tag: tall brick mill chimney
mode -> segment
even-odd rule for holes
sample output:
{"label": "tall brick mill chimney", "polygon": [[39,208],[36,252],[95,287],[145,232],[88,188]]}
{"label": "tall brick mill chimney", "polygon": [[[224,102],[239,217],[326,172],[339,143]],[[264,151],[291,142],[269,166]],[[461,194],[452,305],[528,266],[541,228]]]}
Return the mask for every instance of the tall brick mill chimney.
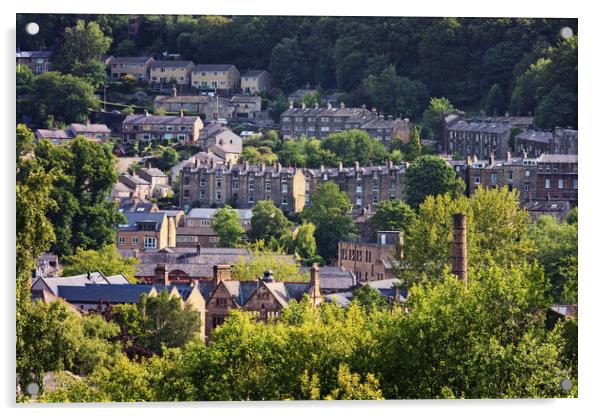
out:
{"label": "tall brick mill chimney", "polygon": [[452,249],[452,273],[454,274],[466,284],[467,282],[467,235],[466,214],[462,213],[457,213],[453,215],[453,226]]}

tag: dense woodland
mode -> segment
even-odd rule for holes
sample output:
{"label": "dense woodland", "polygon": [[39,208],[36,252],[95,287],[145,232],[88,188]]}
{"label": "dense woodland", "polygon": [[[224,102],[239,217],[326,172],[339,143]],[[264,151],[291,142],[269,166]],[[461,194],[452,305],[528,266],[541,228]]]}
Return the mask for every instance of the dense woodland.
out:
{"label": "dense woodland", "polygon": [[75,25],[78,19],[97,22],[105,36],[111,39],[107,52],[118,56],[148,54],[158,58],[165,52],[178,54],[197,63],[233,63],[242,71],[249,68],[265,68],[271,72],[277,85],[285,94],[308,84],[322,91],[340,91],[346,104],[375,106],[386,113],[397,114],[418,120],[427,107],[429,97],[447,97],[457,108],[475,112],[524,115],[533,114],[541,127],[577,126],[577,35],[565,41],[560,36],[560,28],[569,27],[577,34],[577,19],[338,17],[246,16],[167,16],[141,15],[137,35],[128,35],[128,15],[18,15],[18,27],[33,20],[40,24],[40,32],[35,38],[18,30],[17,44],[21,49],[52,48],[60,50],[66,38],[65,29]]}

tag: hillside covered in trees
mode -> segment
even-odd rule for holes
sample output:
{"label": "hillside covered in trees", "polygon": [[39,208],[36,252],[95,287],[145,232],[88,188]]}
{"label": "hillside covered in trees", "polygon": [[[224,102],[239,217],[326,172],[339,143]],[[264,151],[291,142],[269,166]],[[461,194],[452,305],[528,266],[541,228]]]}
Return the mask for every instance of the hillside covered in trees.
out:
{"label": "hillside covered in trees", "polygon": [[40,24],[40,33],[34,38],[18,31],[17,44],[22,50],[43,48],[56,49],[62,44],[66,27],[73,26],[78,19],[98,22],[104,34],[112,39],[108,53],[119,56],[148,54],[159,57],[166,51],[198,63],[233,63],[242,71],[248,68],[265,68],[271,72],[278,87],[287,93],[308,83],[322,90],[343,92],[346,104],[375,106],[386,113],[397,113],[415,119],[427,108],[429,97],[446,97],[458,108],[476,112],[490,108],[518,115],[535,114],[537,124],[544,128],[552,128],[556,125],[577,127],[577,35],[564,41],[559,32],[565,26],[577,34],[577,19],[354,17],[236,16],[167,16],[143,15],[139,17],[137,31],[129,33],[129,17],[125,15],[18,15],[18,27],[32,20]]}

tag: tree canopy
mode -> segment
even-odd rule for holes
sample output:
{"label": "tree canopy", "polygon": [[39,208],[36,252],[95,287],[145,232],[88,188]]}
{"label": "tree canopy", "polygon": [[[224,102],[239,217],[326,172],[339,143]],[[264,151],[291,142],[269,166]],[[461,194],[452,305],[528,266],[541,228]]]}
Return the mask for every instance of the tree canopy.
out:
{"label": "tree canopy", "polygon": [[242,239],[245,231],[240,222],[240,217],[236,210],[227,205],[226,206],[217,210],[212,223],[213,230],[218,234],[220,247],[237,247],[242,243]]}

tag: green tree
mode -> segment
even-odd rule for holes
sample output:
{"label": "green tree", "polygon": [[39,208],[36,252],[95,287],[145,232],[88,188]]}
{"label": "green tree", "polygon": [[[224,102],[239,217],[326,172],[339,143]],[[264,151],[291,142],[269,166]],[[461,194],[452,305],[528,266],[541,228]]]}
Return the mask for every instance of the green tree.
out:
{"label": "green tree", "polygon": [[130,282],[135,282],[136,265],[139,261],[134,258],[123,258],[120,254],[115,245],[111,244],[103,247],[98,250],[86,250],[78,247],[73,255],[66,256],[62,259],[63,267],[62,275],[69,276],[84,274],[90,271],[99,271],[108,276],[119,274],[123,274]]}
{"label": "green tree", "polygon": [[123,222],[123,215],[119,212],[115,203],[109,201],[108,197],[117,178],[115,159],[111,152],[110,146],[97,144],[82,137],[78,137],[65,146],[54,146],[46,141],[39,142],[35,149],[36,159],[46,172],[55,172],[51,197],[56,204],[47,214],[55,229],[57,239],[52,251],[60,255],[72,254],[77,247],[97,250],[104,246],[115,242],[116,225]]}
{"label": "green tree", "polygon": [[440,397],[455,398],[500,397],[566,397],[567,393],[561,389],[559,383],[566,373],[562,363],[563,343],[561,338],[546,331],[542,317],[550,303],[545,297],[546,285],[541,269],[534,267],[514,267],[510,269],[488,268],[470,277],[467,288],[455,277],[449,276],[434,285],[412,287],[407,306],[411,312],[394,319],[391,325],[385,327],[381,340],[383,348],[379,364],[384,396],[391,394],[414,399]]}
{"label": "green tree", "polygon": [[17,98],[23,94],[25,94],[31,91],[32,86],[34,78],[34,75],[29,66],[25,65],[19,65],[16,69],[16,84]]}
{"label": "green tree", "polygon": [[379,231],[402,231],[406,234],[410,226],[416,218],[416,214],[412,208],[405,202],[398,200],[391,200],[389,201],[384,201],[377,204],[375,214],[370,220],[373,229]]}
{"label": "green tree", "polygon": [[274,78],[275,82],[284,90],[288,92],[292,91],[303,81],[300,77],[300,72],[301,58],[299,53],[300,49],[296,37],[288,37],[282,39],[272,50],[269,65],[270,72]]}
{"label": "green tree", "polygon": [[276,281],[304,281],[308,280],[308,276],[301,273],[299,263],[293,260],[285,254],[282,248],[278,248],[272,251],[267,251],[262,239],[260,241],[250,246],[251,251],[253,255],[250,259],[241,258],[232,268],[232,275],[235,280],[255,280],[263,276],[265,271],[271,270]]}
{"label": "green tree", "polygon": [[388,153],[381,142],[371,137],[367,132],[356,129],[331,134],[324,139],[321,143],[321,149],[331,152],[346,166],[352,166],[356,161],[363,165],[368,165],[370,162],[375,163],[384,163],[388,158]]}
{"label": "green tree", "polygon": [[422,152],[422,148],[420,136],[420,131],[418,126],[414,126],[410,133],[407,147],[407,151],[406,160],[411,161],[415,160],[416,158],[420,156]]}
{"label": "green tree", "polygon": [[153,152],[156,158],[156,163],[158,168],[166,172],[179,162],[180,157],[177,151],[173,147],[158,146],[156,150]]}
{"label": "green tree", "polygon": [[97,22],[90,21],[86,24],[83,20],[78,20],[74,26],[65,28],[64,38],[57,53],[57,58],[53,61],[56,68],[63,73],[70,73],[77,64],[88,64],[92,61],[100,61],[101,57],[106,53],[111,43],[111,38],[104,35]]}
{"label": "green tree", "polygon": [[316,227],[314,224],[306,222],[297,227],[292,239],[293,252],[299,256],[306,264],[320,263],[324,262],[322,258],[318,256],[317,249],[317,245],[315,237]]}
{"label": "green tree", "polygon": [[487,115],[492,116],[499,116],[504,114],[506,108],[506,104],[504,96],[501,87],[497,84],[493,84],[484,98],[483,105],[483,110]]}
{"label": "green tree", "polygon": [[262,163],[271,164],[277,161],[278,157],[269,147],[262,147],[256,148],[252,146],[245,146],[241,154],[240,159],[243,161],[247,161],[251,164],[256,165]]}
{"label": "green tree", "polygon": [[335,257],[337,253],[337,245],[339,241],[351,239],[356,232],[352,219],[348,214],[352,206],[346,194],[338,188],[336,184],[330,182],[326,182],[318,186],[317,190],[311,199],[311,205],[305,208],[301,213],[302,220],[315,224],[316,228],[315,237],[318,248],[318,253],[325,259],[331,259]]}
{"label": "green tree", "polygon": [[238,247],[242,242],[242,238],[245,232],[245,231],[240,222],[240,218],[236,210],[227,205],[225,207],[221,208],[216,211],[212,225],[213,230],[218,234],[220,247]]}
{"label": "green tree", "polygon": [[377,310],[383,310],[387,307],[387,303],[384,297],[375,289],[366,284],[356,289],[353,293],[352,302],[356,303],[359,306],[369,314]]}
{"label": "green tree", "polygon": [[290,232],[293,224],[287,219],[282,210],[275,206],[272,200],[267,200],[263,201],[259,201],[253,206],[252,211],[251,226],[248,232],[248,236],[253,241],[261,240],[268,241],[272,238],[279,239],[284,235]]}
{"label": "green tree", "polygon": [[551,284],[551,294],[557,302],[577,303],[577,281],[578,229],[577,223],[559,223],[551,216],[541,216],[533,225],[529,234],[535,245],[535,256],[544,268],[545,274]]}
{"label": "green tree", "polygon": [[428,195],[439,195],[449,193],[453,196],[456,197],[462,194],[465,188],[465,184],[461,179],[457,177],[452,167],[439,157],[431,155],[418,157],[409,167],[406,173],[406,196],[408,204],[416,209],[424,200]]}
{"label": "green tree", "polygon": [[524,263],[533,250],[532,242],[528,237],[529,215],[520,208],[517,190],[510,191],[505,187],[500,189],[485,189],[479,188],[471,198],[461,197],[454,200],[448,195],[429,196],[421,205],[417,218],[409,227],[404,243],[404,254],[407,267],[402,276],[406,281],[439,279],[451,266],[452,218],[454,213],[462,212],[467,214],[467,234],[469,275],[476,270],[481,270],[492,265],[507,267]]}
{"label": "green tree", "polygon": [[182,306],[182,299],[171,296],[166,289],[160,290],[157,296],[150,296],[142,295],[138,305],[142,319],[139,325],[141,330],[140,343],[156,354],[161,354],[163,347],[182,347],[200,336],[201,324],[200,313],[192,309],[190,304],[186,303]]}
{"label": "green tree", "polygon": [[97,89],[101,88],[106,82],[106,67],[102,62],[94,60],[85,62],[76,61],[70,69],[69,73],[82,79],[92,86]]}
{"label": "green tree", "polygon": [[422,116],[422,125],[426,130],[430,138],[438,140],[442,139],[443,133],[443,120],[445,116],[453,113],[455,109],[452,103],[446,98],[436,98],[434,97],[430,99],[429,107],[424,112]]}
{"label": "green tree", "polygon": [[31,93],[24,100],[23,105],[19,110],[20,114],[30,114],[36,123],[43,124],[50,115],[57,121],[66,123],[83,122],[88,118],[89,109],[99,109],[99,101],[94,95],[93,87],[85,81],[72,75],[62,75],[56,72],[46,72],[34,78]]}
{"label": "green tree", "polygon": [[313,108],[316,104],[320,106],[322,105],[322,101],[320,93],[316,91],[317,92],[309,92],[303,95],[302,102],[309,108]]}

